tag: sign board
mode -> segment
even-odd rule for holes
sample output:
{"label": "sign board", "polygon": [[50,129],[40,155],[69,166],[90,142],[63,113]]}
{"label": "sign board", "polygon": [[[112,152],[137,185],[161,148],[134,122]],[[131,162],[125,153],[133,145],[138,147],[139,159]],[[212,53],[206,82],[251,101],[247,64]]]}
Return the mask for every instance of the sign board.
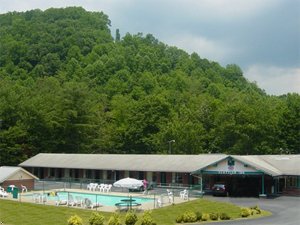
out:
{"label": "sign board", "polygon": [[255,174],[261,174],[261,171],[257,170],[254,168],[250,166],[245,163],[238,161],[233,158],[229,157],[215,164],[209,166],[203,170],[202,169],[202,173],[209,174],[223,174],[236,175]]}

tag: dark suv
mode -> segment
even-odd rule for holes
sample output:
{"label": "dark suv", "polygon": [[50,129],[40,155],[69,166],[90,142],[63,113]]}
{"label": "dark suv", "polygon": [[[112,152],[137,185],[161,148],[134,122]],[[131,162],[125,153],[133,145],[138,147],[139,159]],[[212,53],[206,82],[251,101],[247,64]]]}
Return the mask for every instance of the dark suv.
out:
{"label": "dark suv", "polygon": [[217,183],[213,185],[212,190],[212,194],[215,196],[219,195],[220,196],[227,196],[228,194],[228,192],[225,184],[223,183]]}

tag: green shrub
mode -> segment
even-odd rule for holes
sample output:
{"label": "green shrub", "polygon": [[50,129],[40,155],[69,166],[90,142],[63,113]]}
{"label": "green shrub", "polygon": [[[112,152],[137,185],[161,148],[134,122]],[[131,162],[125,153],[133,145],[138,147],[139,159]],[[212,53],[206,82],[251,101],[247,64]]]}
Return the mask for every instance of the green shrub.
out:
{"label": "green shrub", "polygon": [[201,220],[203,221],[207,221],[211,218],[210,217],[208,213],[203,213],[202,216]]}
{"label": "green shrub", "polygon": [[104,216],[99,213],[96,213],[94,211],[89,219],[89,225],[104,225]]}
{"label": "green shrub", "polygon": [[82,219],[77,215],[73,215],[75,216],[71,216],[68,220],[67,223],[68,221],[68,225],[82,225],[83,223]]}
{"label": "green shrub", "polygon": [[197,221],[201,221],[202,219],[202,213],[198,211],[196,213]]}
{"label": "green shrub", "polygon": [[149,211],[145,211],[141,219],[141,225],[156,225],[156,222],[154,222],[153,217],[152,219],[151,212]]}
{"label": "green shrub", "polygon": [[221,213],[219,217],[221,220],[230,220],[231,219],[229,215],[226,213]]}
{"label": "green shrub", "polygon": [[130,211],[129,210],[126,214],[125,219],[125,224],[128,225],[134,225],[137,221],[138,220],[137,216],[134,212]]}
{"label": "green shrub", "polygon": [[218,213],[212,212],[213,213],[209,213],[209,215],[210,219],[216,221],[214,220],[218,220],[218,216],[219,218]]}
{"label": "green shrub", "polygon": [[108,222],[108,225],[121,225],[121,221],[118,214],[114,213],[110,218]]}
{"label": "green shrub", "polygon": [[250,207],[251,211],[252,211],[252,215],[255,214],[261,214],[261,210],[257,205],[255,206]]}
{"label": "green shrub", "polygon": [[183,221],[183,215],[178,215],[176,219],[176,223],[182,223]]}
{"label": "green shrub", "polygon": [[243,217],[247,217],[251,215],[251,209],[247,208],[241,208],[241,216]]}
{"label": "green shrub", "polygon": [[188,211],[184,213],[183,216],[183,222],[195,222],[197,221],[197,217],[195,213],[193,212]]}

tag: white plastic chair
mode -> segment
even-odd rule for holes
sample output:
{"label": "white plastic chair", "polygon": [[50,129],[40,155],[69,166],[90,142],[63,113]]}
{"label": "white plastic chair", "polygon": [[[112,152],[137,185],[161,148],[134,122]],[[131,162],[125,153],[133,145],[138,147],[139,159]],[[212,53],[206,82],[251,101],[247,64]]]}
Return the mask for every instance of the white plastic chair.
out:
{"label": "white plastic chair", "polygon": [[112,187],[112,186],[113,185],[110,184],[106,185],[106,186],[104,190],[104,192],[110,192]]}
{"label": "white plastic chair", "polygon": [[92,188],[92,183],[89,183],[87,186],[87,188],[90,192]]}
{"label": "white plastic chair", "polygon": [[21,184],[22,193],[25,192],[27,192],[28,191],[26,186],[22,185]]}
{"label": "white plastic chair", "polygon": [[8,195],[8,194],[4,189],[4,187],[3,189],[0,185],[0,197],[7,197]]}
{"label": "white plastic chair", "polygon": [[167,188],[168,200],[169,198],[169,203],[173,203],[173,192],[168,189]]}
{"label": "white plastic chair", "polygon": [[98,185],[98,188],[100,192],[103,192],[104,190],[105,184],[101,183],[102,184]]}
{"label": "white plastic chair", "polygon": [[156,203],[158,207],[162,207],[163,205],[163,197],[161,194],[161,196],[157,198]]}
{"label": "white plastic chair", "polygon": [[185,200],[189,199],[188,198],[188,192],[185,188],[183,191],[180,191],[180,198],[184,199]]}
{"label": "white plastic chair", "polygon": [[98,186],[98,184],[97,183],[93,183],[92,187],[92,191],[96,191],[96,189]]}

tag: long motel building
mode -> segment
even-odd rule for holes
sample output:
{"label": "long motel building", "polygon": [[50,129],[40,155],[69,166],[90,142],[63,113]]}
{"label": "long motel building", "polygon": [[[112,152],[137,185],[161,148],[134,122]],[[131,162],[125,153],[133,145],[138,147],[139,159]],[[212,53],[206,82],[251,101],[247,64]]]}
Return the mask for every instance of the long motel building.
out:
{"label": "long motel building", "polygon": [[300,195],[300,155],[237,155],[215,154],[183,155],[157,155],[135,154],[63,154],[41,153],[31,158],[18,165],[42,180],[53,180],[89,182],[90,181],[112,183],[118,180],[126,177],[130,177],[138,179],[145,179],[155,187],[184,187],[197,188],[204,193],[209,193],[213,185],[217,183],[224,183],[228,190],[230,196],[263,196],[276,194],[277,195]]}

